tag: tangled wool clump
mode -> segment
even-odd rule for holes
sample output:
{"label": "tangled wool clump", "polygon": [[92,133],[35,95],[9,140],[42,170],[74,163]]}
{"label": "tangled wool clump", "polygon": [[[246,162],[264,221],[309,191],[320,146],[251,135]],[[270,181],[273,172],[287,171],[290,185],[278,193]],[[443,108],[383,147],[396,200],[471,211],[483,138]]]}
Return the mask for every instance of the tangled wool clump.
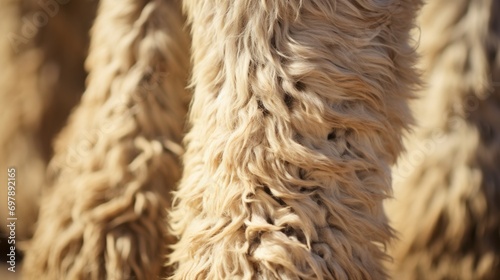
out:
{"label": "tangled wool clump", "polygon": [[388,204],[387,210],[394,223],[394,228],[400,232],[399,241],[394,243],[391,252],[396,262],[391,266],[395,279],[500,279],[500,273],[500,171],[500,87],[500,7],[500,2],[491,0],[435,0],[429,2],[420,16],[421,36],[420,50],[422,54],[421,67],[424,71],[424,79],[427,85],[414,107],[419,126],[407,141],[408,152],[395,169],[395,200]]}
{"label": "tangled wool clump", "polygon": [[393,234],[382,207],[382,200],[391,194],[390,166],[402,149],[401,135],[412,120],[406,104],[417,82],[417,76],[413,68],[416,56],[408,34],[421,1],[369,1],[365,0],[313,1],[239,1],[187,0],[184,5],[192,31],[194,68],[192,82],[194,97],[189,118],[191,129],[186,138],[187,149],[184,158],[184,174],[174,198],[173,208],[170,214],[171,232],[180,239],[174,246],[169,262],[176,270],[171,279],[386,279],[386,274],[381,261],[387,257],[383,249]]}
{"label": "tangled wool clump", "polygon": [[98,15],[92,30],[90,53],[86,63],[90,73],[87,88],[80,105],[70,118],[70,122],[57,142],[55,155],[51,163],[52,187],[43,202],[38,227],[26,257],[24,276],[28,279],[157,279],[161,273],[168,240],[165,218],[170,193],[181,174],[178,157],[184,119],[190,97],[185,89],[189,63],[189,37],[183,31],[184,22],[175,1],[122,1],[102,0],[100,4]]}

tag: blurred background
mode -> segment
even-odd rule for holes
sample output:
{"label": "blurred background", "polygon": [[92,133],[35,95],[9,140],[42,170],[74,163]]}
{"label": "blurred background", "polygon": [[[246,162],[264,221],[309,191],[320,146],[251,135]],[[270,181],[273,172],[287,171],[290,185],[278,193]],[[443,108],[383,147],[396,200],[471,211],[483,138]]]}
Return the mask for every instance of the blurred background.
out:
{"label": "blurred background", "polygon": [[[55,0],[38,1],[34,0],[0,0],[0,63],[2,70],[0,74],[0,168],[0,182],[7,182],[7,167],[17,168],[16,181],[16,214],[17,218],[16,229],[17,249],[22,248],[22,241],[30,238],[34,232],[42,190],[45,186],[47,165],[53,154],[53,140],[64,125],[71,111],[78,103],[84,91],[86,74],[84,65],[89,43],[89,31],[96,13],[98,1],[86,0],[81,1]],[[13,279],[13,273],[6,273],[5,263],[8,246],[6,239],[6,226],[0,229],[0,257],[2,265],[0,272],[0,279]],[[0,211],[0,220],[7,221],[7,187],[2,187],[0,191],[0,199],[2,207]],[[18,265],[23,253],[18,251]]]}

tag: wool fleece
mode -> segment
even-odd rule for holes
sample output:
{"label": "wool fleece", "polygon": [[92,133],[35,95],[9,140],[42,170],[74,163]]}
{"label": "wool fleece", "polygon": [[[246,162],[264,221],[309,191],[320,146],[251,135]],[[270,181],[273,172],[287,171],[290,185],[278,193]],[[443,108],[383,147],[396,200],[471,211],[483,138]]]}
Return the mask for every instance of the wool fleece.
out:
{"label": "wool fleece", "polygon": [[382,206],[383,199],[391,195],[391,166],[402,149],[402,131],[409,127],[412,119],[407,104],[418,82],[414,65],[416,60],[415,45],[410,36],[421,1],[337,0],[249,1],[185,0],[184,6],[191,29],[193,72],[191,83],[194,93],[189,119],[190,131],[185,138],[184,172],[170,211],[171,233],[179,238],[170,255],[169,264],[175,268],[173,279],[387,279],[382,261],[388,257],[384,249],[393,235]]}

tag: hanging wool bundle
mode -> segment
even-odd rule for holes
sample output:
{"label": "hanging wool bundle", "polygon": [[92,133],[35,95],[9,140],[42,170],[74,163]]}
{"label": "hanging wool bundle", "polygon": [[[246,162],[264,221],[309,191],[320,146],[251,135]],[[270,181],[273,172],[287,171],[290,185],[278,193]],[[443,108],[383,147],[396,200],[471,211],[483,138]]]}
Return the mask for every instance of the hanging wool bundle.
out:
{"label": "hanging wool bundle", "polygon": [[420,66],[424,74],[425,89],[421,94],[421,99],[414,104],[415,115],[419,123],[414,133],[409,136],[407,142],[407,153],[395,170],[395,200],[388,204],[387,210],[394,222],[394,228],[400,232],[399,241],[392,246],[394,279],[465,279],[500,279],[500,52],[500,2],[492,0],[432,0],[424,9],[419,20],[422,29],[417,36],[421,37],[420,51],[422,55]]}
{"label": "hanging wool bundle", "polygon": [[183,31],[184,22],[175,1],[166,1],[102,0],[100,4],[96,21],[91,32],[90,54],[86,62],[89,73],[88,85],[81,102],[56,144],[55,155],[51,163],[52,186],[42,203],[38,226],[27,255],[24,273],[28,279],[157,279],[164,263],[168,241],[165,218],[170,192],[180,175],[179,155],[185,115],[190,97],[185,89],[189,64],[189,38]]}

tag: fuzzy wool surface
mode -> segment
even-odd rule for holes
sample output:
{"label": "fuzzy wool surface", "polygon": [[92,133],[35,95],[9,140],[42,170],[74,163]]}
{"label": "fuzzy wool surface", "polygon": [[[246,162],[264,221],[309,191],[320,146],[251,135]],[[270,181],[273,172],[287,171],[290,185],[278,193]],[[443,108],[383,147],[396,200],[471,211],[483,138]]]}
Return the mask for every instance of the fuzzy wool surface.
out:
{"label": "fuzzy wool surface", "polygon": [[383,199],[391,195],[391,166],[402,149],[402,132],[412,122],[407,103],[418,80],[414,67],[416,56],[409,32],[421,2],[408,0],[393,1],[357,0],[319,1],[248,1],[185,0],[184,6],[191,27],[194,97],[189,118],[190,130],[185,140],[184,174],[174,198],[170,219],[171,232],[180,239],[173,247],[168,263],[176,268],[173,279],[387,279],[382,260],[387,258],[384,248],[393,235],[382,206]]}
{"label": "fuzzy wool surface", "polygon": [[[84,89],[85,72],[83,66],[89,40],[88,31],[95,12],[95,4],[72,1],[64,5],[57,5],[58,9],[46,24],[40,24],[36,20],[41,8],[37,0],[1,0],[0,5],[0,61],[2,68],[0,75],[0,160],[0,182],[7,182],[7,168],[13,167],[17,168],[16,209],[16,241],[26,240],[32,236],[37,215],[41,191],[46,181],[46,167],[53,154],[52,141],[63,126],[72,108],[77,104]],[[8,212],[5,207],[7,200],[7,187],[1,187],[0,192],[1,203],[0,218],[5,222]],[[3,236],[4,226],[0,230],[0,236]],[[8,244],[2,240],[0,246]]]}
{"label": "fuzzy wool surface", "polygon": [[395,262],[391,267],[395,279],[464,279],[500,279],[500,53],[500,2],[492,0],[430,0],[419,17],[421,42],[419,50],[422,56],[420,67],[424,73],[425,89],[419,95],[419,101],[412,105],[419,125],[406,141],[408,152],[399,162],[394,171],[395,179],[395,200],[389,203],[387,209],[396,230],[400,232],[399,241],[394,243],[391,252]]}
{"label": "fuzzy wool surface", "polygon": [[190,98],[186,88],[189,63],[189,36],[183,31],[184,20],[175,1],[124,1],[104,0],[99,3],[98,14],[91,33],[90,53],[86,62],[89,73],[88,84],[81,103],[71,117],[68,125],[57,142],[55,155],[50,164],[50,189],[43,200],[37,229],[26,256],[24,275],[26,279],[158,279],[165,261],[168,240],[165,217],[169,202],[169,193],[180,176],[179,154],[185,116]]}

